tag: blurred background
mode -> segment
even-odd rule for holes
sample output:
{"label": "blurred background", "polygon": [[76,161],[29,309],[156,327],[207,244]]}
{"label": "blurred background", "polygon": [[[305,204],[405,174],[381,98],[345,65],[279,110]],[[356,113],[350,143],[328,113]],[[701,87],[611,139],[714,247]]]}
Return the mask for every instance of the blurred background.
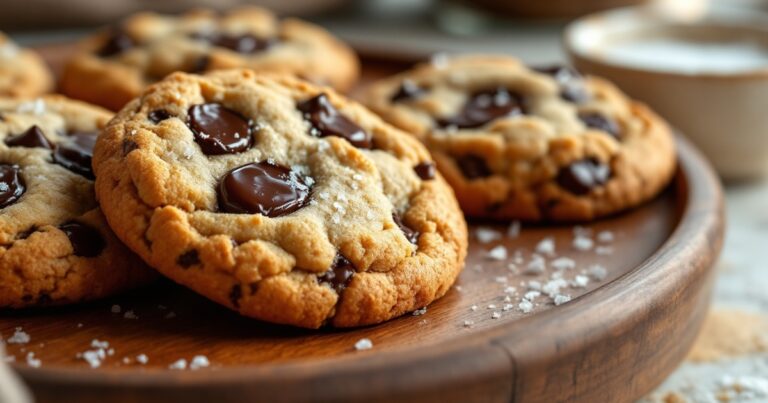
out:
{"label": "blurred background", "polygon": [[[714,308],[695,353],[646,401],[671,402],[708,402],[731,401],[768,402],[768,253],[765,247],[768,242],[768,24],[768,0],[346,0],[3,0],[0,27],[22,45],[39,47],[76,40],[98,26],[114,24],[136,11],[150,10],[174,14],[197,6],[225,10],[245,3],[266,6],[281,15],[298,16],[318,23],[353,46],[367,63],[394,63],[399,67],[440,54],[471,53],[506,53],[536,65],[575,62],[580,69],[609,77],[628,93],[650,104],[704,151],[726,181],[728,225],[726,242],[719,268]],[[625,41],[616,46],[623,60],[606,62],[604,45],[625,34],[630,26],[654,33],[655,42],[632,49]],[[636,7],[629,12],[583,17],[626,6]],[[694,27],[696,34],[679,35],[679,26]]]}

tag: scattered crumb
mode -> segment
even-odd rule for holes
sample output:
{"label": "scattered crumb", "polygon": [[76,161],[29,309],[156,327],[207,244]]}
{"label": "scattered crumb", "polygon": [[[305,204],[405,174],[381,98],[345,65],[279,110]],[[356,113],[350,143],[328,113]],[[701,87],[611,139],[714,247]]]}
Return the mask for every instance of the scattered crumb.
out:
{"label": "scattered crumb", "polygon": [[357,351],[358,349],[358,351],[371,349],[373,346],[373,344],[371,340],[367,338],[362,338],[356,342],[354,346]]}
{"label": "scattered crumb", "polygon": [[173,311],[172,311],[168,313],[164,316],[164,318],[169,319],[175,318],[177,316],[175,312]]}
{"label": "scattered crumb", "polygon": [[501,313],[497,311],[496,311],[492,313],[491,316],[492,319],[499,319],[501,317]]}
{"label": "scattered crumb", "polygon": [[138,319],[138,316],[131,310],[129,310],[125,312],[123,316],[126,319]]}
{"label": "scattered crumb", "polygon": [[180,359],[169,365],[169,367],[168,368],[172,370],[182,370],[186,369],[187,365],[187,361],[184,359]]}
{"label": "scattered crumb", "polygon": [[471,311],[477,311],[478,308],[477,305],[472,305],[470,308]]}
{"label": "scattered crumb", "polygon": [[472,320],[466,320],[463,322],[463,326],[467,328],[471,327],[475,324],[474,323]]}
{"label": "scattered crumb", "polygon": [[149,360],[146,354],[140,354],[136,356],[136,361],[141,364],[143,365],[147,364]]}
{"label": "scattered crumb", "polygon": [[698,362],[705,362],[714,361],[729,357],[735,357],[768,351],[768,316],[731,309],[718,309],[710,312],[703,325],[701,332],[687,358],[691,361]]}
{"label": "scattered crumb", "polygon": [[116,305],[116,304],[111,306],[111,312],[116,314],[121,312],[121,309],[120,305]]}

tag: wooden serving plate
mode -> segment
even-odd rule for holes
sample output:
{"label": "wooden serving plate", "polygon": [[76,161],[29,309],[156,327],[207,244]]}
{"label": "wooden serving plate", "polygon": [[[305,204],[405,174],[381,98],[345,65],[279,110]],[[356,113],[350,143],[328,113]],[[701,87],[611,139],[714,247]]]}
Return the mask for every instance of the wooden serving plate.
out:
{"label": "wooden serving plate", "polygon": [[[572,248],[574,226],[524,226],[519,236],[483,244],[472,237],[466,267],[455,287],[420,316],[408,315],[377,326],[348,330],[324,329],[313,331],[267,324],[242,317],[169,282],[104,301],[63,308],[0,312],[0,333],[7,338],[19,326],[32,337],[28,344],[8,344],[8,353],[17,358],[13,365],[31,387],[38,401],[126,402],[209,401],[224,402],[264,401],[269,402],[319,401],[518,402],[631,402],[651,389],[676,367],[691,346],[707,310],[713,277],[712,265],[721,247],[723,235],[723,204],[720,186],[709,165],[687,141],[678,137],[679,170],[671,186],[655,200],[632,211],[584,226],[594,234],[609,229],[615,236],[608,255]],[[575,259],[578,268],[563,271],[568,280],[594,263],[608,269],[604,281],[592,281],[584,288],[567,288],[573,300],[558,307],[542,296],[533,311],[525,315],[517,308],[520,297],[532,280],[544,282],[554,269],[538,275],[523,274],[525,263],[516,271],[510,270],[511,257],[503,261],[489,260],[488,250],[503,244],[512,256],[517,250],[527,264],[539,240],[554,236],[558,255]],[[94,370],[76,354],[90,349],[93,340],[107,341],[115,353]],[[196,355],[206,355],[212,366],[195,371],[169,370],[169,365],[181,358],[189,360]],[[367,67],[368,77],[390,71],[394,66],[377,64]],[[30,351],[43,362],[40,368],[27,366],[24,358]],[[354,344],[363,337],[373,341],[373,349],[357,351]],[[66,48],[54,47],[43,52],[54,63]],[[511,295],[513,310],[502,310],[506,296]],[[150,361],[142,366],[134,358],[144,353]],[[507,225],[483,224],[504,233]],[[132,310],[138,319],[125,319],[126,310]],[[504,291],[510,285],[519,289],[515,295]],[[111,306],[120,305],[122,313],[112,313]]]}

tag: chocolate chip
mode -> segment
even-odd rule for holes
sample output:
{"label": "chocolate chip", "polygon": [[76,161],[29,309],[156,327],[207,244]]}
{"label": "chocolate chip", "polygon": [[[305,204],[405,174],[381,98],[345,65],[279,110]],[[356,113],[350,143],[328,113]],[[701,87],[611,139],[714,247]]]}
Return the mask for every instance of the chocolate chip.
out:
{"label": "chocolate chip", "polygon": [[229,294],[229,298],[232,304],[235,308],[239,308],[240,304],[239,305],[239,301],[242,296],[242,290],[240,284],[236,284],[234,285],[233,285]]}
{"label": "chocolate chip", "polygon": [[621,136],[620,129],[618,123],[614,120],[599,113],[593,112],[595,113],[583,113],[579,114],[579,118],[587,127],[603,131],[609,134],[613,137],[620,140]]}
{"label": "chocolate chip", "polygon": [[435,175],[435,165],[431,162],[424,162],[417,164],[414,168],[414,170],[419,177],[423,180],[429,180],[434,179]]}
{"label": "chocolate chip", "polygon": [[206,55],[196,58],[190,67],[186,72],[197,74],[203,73],[207,70],[210,63],[210,56]]}
{"label": "chocolate chip", "polygon": [[490,176],[491,172],[484,159],[481,157],[474,155],[466,155],[458,158],[456,161],[460,169],[466,178],[471,179],[481,178]]}
{"label": "chocolate chip", "polygon": [[310,134],[316,137],[337,136],[345,139],[357,148],[370,149],[372,146],[372,137],[358,125],[339,113],[337,109],[332,105],[325,94],[320,94],[298,104],[297,109],[303,113],[305,119],[309,121],[311,125]]}
{"label": "chocolate chip", "polygon": [[16,165],[0,164],[0,208],[6,207],[16,202],[23,195],[26,190],[25,182],[20,173],[20,167]]}
{"label": "chocolate chip", "polygon": [[611,170],[609,166],[604,164],[595,158],[588,158],[576,161],[560,169],[556,178],[557,183],[563,188],[572,193],[578,195],[584,195],[590,192],[594,188],[604,185],[610,178],[611,174]]}
{"label": "chocolate chip", "polygon": [[98,230],[87,225],[74,221],[70,221],[59,226],[59,229],[63,231],[70,241],[75,255],[82,257],[94,257],[99,255],[106,246],[105,241]]}
{"label": "chocolate chip", "polygon": [[177,257],[176,263],[180,266],[186,269],[192,266],[200,264],[199,255],[198,251],[196,249],[192,249]]}
{"label": "chocolate chip", "polygon": [[101,57],[109,57],[123,52],[135,46],[135,41],[124,31],[120,29],[113,30],[108,38],[102,46],[96,53]]}
{"label": "chocolate chip", "polygon": [[91,164],[93,154],[93,150],[97,136],[90,133],[74,133],[69,135],[70,139],[57,145],[53,154],[53,160],[58,164],[79,175],[91,180],[95,179]]}
{"label": "chocolate chip", "polygon": [[191,38],[207,42],[215,46],[226,48],[242,54],[250,54],[260,52],[268,49],[277,41],[273,38],[263,38],[249,33],[241,34],[213,33],[198,33],[190,34]]}
{"label": "chocolate chip", "polygon": [[415,245],[417,244],[420,233],[416,231],[404,224],[401,218],[397,212],[393,212],[392,216],[394,221],[398,226],[405,236],[408,241]]}
{"label": "chocolate chip", "polygon": [[205,155],[215,155],[239,153],[249,149],[252,145],[253,139],[252,135],[253,127],[252,122],[236,112],[216,103],[208,103],[191,106],[188,111],[188,124],[194,135],[196,141]]}
{"label": "chocolate chip", "polygon": [[45,148],[53,150],[54,147],[45,135],[41,128],[36,125],[34,125],[22,133],[6,139],[4,143],[10,147]]}
{"label": "chocolate chip", "polygon": [[123,157],[127,156],[129,153],[139,148],[138,144],[134,141],[130,140],[123,140],[122,145],[122,153]]}
{"label": "chocolate chip", "polygon": [[218,187],[219,210],[230,213],[260,214],[270,217],[276,217],[294,212],[305,205],[308,201],[311,186],[306,178],[297,172],[269,162],[260,162],[247,164],[236,168],[227,173],[222,179]]}
{"label": "chocolate chip", "polygon": [[337,254],[330,269],[318,277],[318,282],[328,284],[339,294],[345,289],[356,272],[354,265],[341,254]]}
{"label": "chocolate chip", "polygon": [[525,114],[524,101],[523,97],[519,94],[502,87],[493,89],[480,91],[472,94],[459,113],[452,117],[442,118],[437,120],[438,125],[443,128],[451,126],[462,129],[465,128],[476,128],[498,118]]}
{"label": "chocolate chip", "polygon": [[392,103],[410,100],[423,96],[427,91],[423,88],[419,87],[417,84],[410,80],[403,80],[397,91],[394,93],[390,100]]}
{"label": "chocolate chip", "polygon": [[159,110],[154,110],[148,113],[148,119],[154,123],[155,124],[157,124],[171,117],[170,113],[164,109],[157,109]]}
{"label": "chocolate chip", "polygon": [[538,72],[552,76],[557,81],[561,88],[560,97],[567,101],[575,103],[581,103],[587,101],[590,97],[584,85],[583,78],[580,73],[571,67],[559,65],[554,66],[534,68]]}

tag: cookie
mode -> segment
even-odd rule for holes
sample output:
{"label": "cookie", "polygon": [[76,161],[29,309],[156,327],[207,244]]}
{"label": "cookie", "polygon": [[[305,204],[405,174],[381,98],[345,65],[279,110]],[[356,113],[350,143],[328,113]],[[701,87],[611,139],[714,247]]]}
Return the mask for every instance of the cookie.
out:
{"label": "cookie", "polygon": [[344,90],[349,89],[359,76],[359,63],[353,51],[320,27],[295,19],[280,20],[267,10],[246,6],[221,15],[211,11],[199,10],[176,16],[141,13],[130,17],[117,27],[105,30],[83,42],[80,51],[66,64],[60,83],[61,90],[66,95],[116,110],[141,93],[146,86],[176,71],[199,73],[207,71],[242,67],[256,70],[294,74],[314,82]]}
{"label": "cookie", "polygon": [[451,188],[435,170],[427,150],[413,138],[388,125],[366,109],[333,92],[287,76],[267,76],[247,70],[231,70],[200,76],[177,72],[151,87],[117,114],[95,146],[96,192],[108,220],[118,236],[150,265],[167,277],[241,314],[266,321],[317,329],[325,324],[347,327],[378,323],[429,304],[446,293],[463,266],[467,245],[467,227]]}
{"label": "cookie", "polygon": [[0,99],[0,208],[0,308],[18,308],[41,305],[59,305],[104,297],[149,282],[156,275],[140,259],[120,243],[109,228],[96,202],[94,191],[93,173],[90,167],[92,149],[99,131],[112,115],[100,108],[56,96],[47,96],[31,101]]}
{"label": "cookie", "polygon": [[25,98],[34,97],[50,91],[53,83],[52,75],[43,60],[34,51],[18,47],[15,43],[2,33],[0,33],[0,97],[10,97]]}
{"label": "cookie", "polygon": [[517,219],[532,221],[585,221],[609,215],[636,206],[658,194],[672,178],[676,164],[674,140],[669,126],[646,106],[631,100],[613,85],[599,78],[583,76],[571,68],[558,66],[532,70],[513,58],[499,56],[465,56],[417,66],[411,70],[370,85],[365,95],[365,103],[387,121],[416,136],[431,151],[439,169],[454,189],[464,212],[469,216],[504,220]]}

